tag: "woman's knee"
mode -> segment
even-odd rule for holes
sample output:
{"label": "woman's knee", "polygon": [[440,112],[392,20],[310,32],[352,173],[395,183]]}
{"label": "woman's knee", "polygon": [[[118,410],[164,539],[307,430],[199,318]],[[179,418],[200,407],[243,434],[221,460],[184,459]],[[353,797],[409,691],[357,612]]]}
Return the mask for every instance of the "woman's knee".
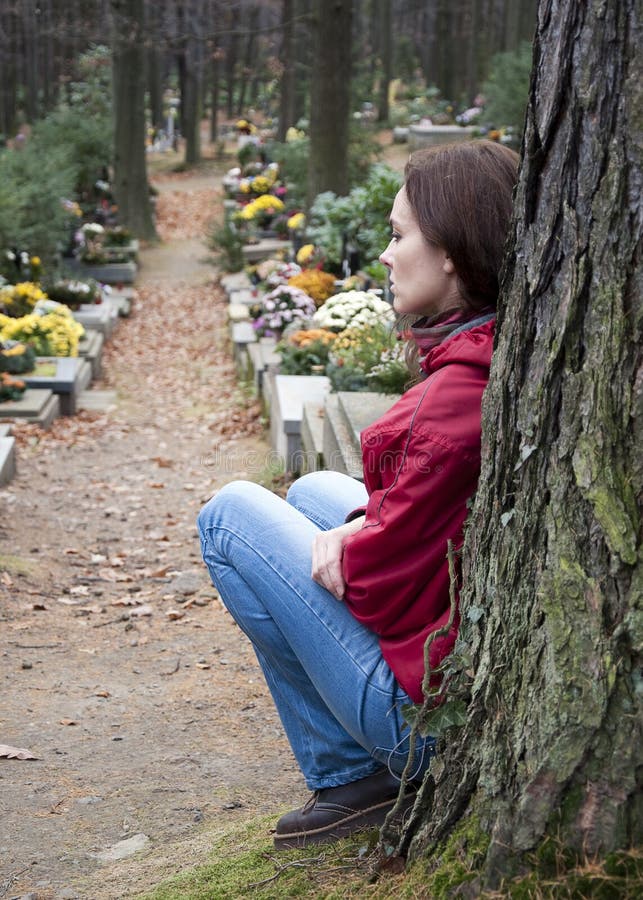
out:
{"label": "woman's knee", "polygon": [[323,471],[312,472],[302,476],[293,483],[289,489],[286,498],[289,504],[297,508],[314,508],[321,499],[326,498],[336,492],[341,492],[342,488],[352,481],[349,476],[336,472],[327,470]]}
{"label": "woman's knee", "polygon": [[255,483],[247,481],[235,481],[229,483],[220,489],[203,507],[198,515],[197,524],[199,533],[202,537],[213,528],[219,526],[231,517],[237,523],[246,515],[250,514],[260,501],[266,489]]}

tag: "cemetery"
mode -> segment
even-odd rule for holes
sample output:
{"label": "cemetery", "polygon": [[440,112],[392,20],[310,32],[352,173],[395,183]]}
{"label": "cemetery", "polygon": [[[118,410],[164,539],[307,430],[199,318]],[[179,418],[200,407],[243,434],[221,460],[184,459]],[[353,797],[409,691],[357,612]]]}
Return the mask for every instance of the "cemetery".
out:
{"label": "cemetery", "polygon": [[[18,2],[0,13],[0,300],[0,807],[0,900],[188,900],[199,897],[416,897],[633,898],[641,895],[640,722],[637,572],[640,565],[639,360],[640,164],[635,124],[640,95],[634,0],[551,5],[543,0],[400,3],[395,0],[304,2],[111,0],[80,12],[68,4]],[[381,626],[390,600],[370,614],[380,650],[367,683],[385,667],[404,703],[402,738],[369,752],[380,768],[311,787],[266,663],[272,650],[253,649],[252,631],[215,577],[201,517],[213,498],[259,487],[290,504],[307,477],[345,476],[371,496],[368,508],[351,504],[336,561],[343,580],[356,518],[375,532],[386,522],[388,495],[399,489],[403,541],[433,560],[433,519],[418,535],[403,532],[413,506],[431,500],[445,521],[476,454],[438,429],[420,466],[406,452],[425,425],[416,406],[401,453],[369,457],[369,444],[387,440],[372,428],[445,374],[422,365],[470,323],[492,326],[473,491],[465,495],[463,535],[440,550],[445,613],[417,646],[408,615],[424,590],[391,533],[378,552],[389,568],[372,590],[413,597]],[[512,153],[518,173],[494,306],[431,307],[408,311],[386,247],[412,245],[396,211],[406,202],[426,254],[445,253],[440,269],[468,304],[466,260],[441,245],[444,223],[426,225],[406,199],[409,156],[482,142]],[[269,532],[250,506],[226,530],[276,572],[283,597],[296,581],[268,557],[289,546],[280,522]],[[333,792],[383,776],[398,781],[383,815]],[[326,795],[341,827],[281,834],[284,819],[324,808]],[[422,662],[419,701],[394,667],[390,648],[396,641]],[[352,598],[330,589],[313,545],[310,584],[358,618]],[[464,422],[461,394],[430,407],[426,417]],[[491,231],[496,188],[472,202]],[[417,742],[435,740],[426,769],[411,772]],[[448,492],[440,495],[445,448],[459,462]],[[282,669],[299,668],[323,696],[293,648]],[[358,684],[341,683],[341,700],[363,701]],[[421,200],[431,212],[441,209],[441,185]],[[350,727],[323,695],[334,721],[356,745]],[[310,715],[303,679],[294,717]],[[466,359],[451,366],[463,380],[475,364]],[[274,637],[268,601],[257,616]],[[364,565],[366,581],[381,563],[373,552]],[[342,827],[365,811],[364,828]],[[474,233],[462,216],[452,233]],[[320,667],[337,679],[332,654]],[[436,665],[432,654],[454,637]]]}

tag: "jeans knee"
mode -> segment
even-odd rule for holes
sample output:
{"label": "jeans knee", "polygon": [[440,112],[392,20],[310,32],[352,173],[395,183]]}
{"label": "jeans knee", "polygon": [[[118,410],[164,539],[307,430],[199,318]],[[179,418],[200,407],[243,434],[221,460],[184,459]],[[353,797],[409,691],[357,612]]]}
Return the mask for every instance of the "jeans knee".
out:
{"label": "jeans knee", "polygon": [[219,525],[231,509],[249,508],[252,504],[252,495],[256,489],[263,490],[260,486],[252,482],[239,481],[229,483],[219,490],[202,508],[197,518],[197,527],[202,540],[206,535],[208,530]]}
{"label": "jeans knee", "polygon": [[336,473],[325,471],[316,471],[304,475],[299,478],[292,484],[288,490],[286,498],[287,502],[296,508],[315,506],[315,498],[326,494],[329,490],[333,477]]}

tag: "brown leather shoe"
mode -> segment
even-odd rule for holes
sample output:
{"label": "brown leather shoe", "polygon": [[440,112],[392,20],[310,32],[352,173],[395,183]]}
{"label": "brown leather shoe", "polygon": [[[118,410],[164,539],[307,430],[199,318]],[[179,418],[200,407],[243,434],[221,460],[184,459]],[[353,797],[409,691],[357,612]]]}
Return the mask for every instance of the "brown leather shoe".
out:
{"label": "brown leather shoe", "polygon": [[[323,789],[315,792],[303,807],[285,814],[277,822],[274,841],[275,849],[285,849],[301,847],[317,843],[335,841],[353,832],[382,825],[387,814],[395,803],[399,789],[399,779],[384,769],[370,776],[338,787]],[[408,785],[401,813],[406,812],[414,803],[417,790],[417,785]]]}

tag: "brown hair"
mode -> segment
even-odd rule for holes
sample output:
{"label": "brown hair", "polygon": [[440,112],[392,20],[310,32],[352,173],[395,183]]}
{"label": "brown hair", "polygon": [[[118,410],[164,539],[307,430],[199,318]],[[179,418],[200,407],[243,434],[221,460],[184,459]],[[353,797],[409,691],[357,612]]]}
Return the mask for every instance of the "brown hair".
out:
{"label": "brown hair", "polygon": [[410,156],[405,168],[405,186],[406,194],[425,240],[443,248],[452,261],[458,278],[458,287],[468,309],[473,311],[496,306],[499,288],[498,278],[513,207],[513,191],[517,174],[518,154],[503,145],[487,140],[476,140],[443,145],[417,151]]}

